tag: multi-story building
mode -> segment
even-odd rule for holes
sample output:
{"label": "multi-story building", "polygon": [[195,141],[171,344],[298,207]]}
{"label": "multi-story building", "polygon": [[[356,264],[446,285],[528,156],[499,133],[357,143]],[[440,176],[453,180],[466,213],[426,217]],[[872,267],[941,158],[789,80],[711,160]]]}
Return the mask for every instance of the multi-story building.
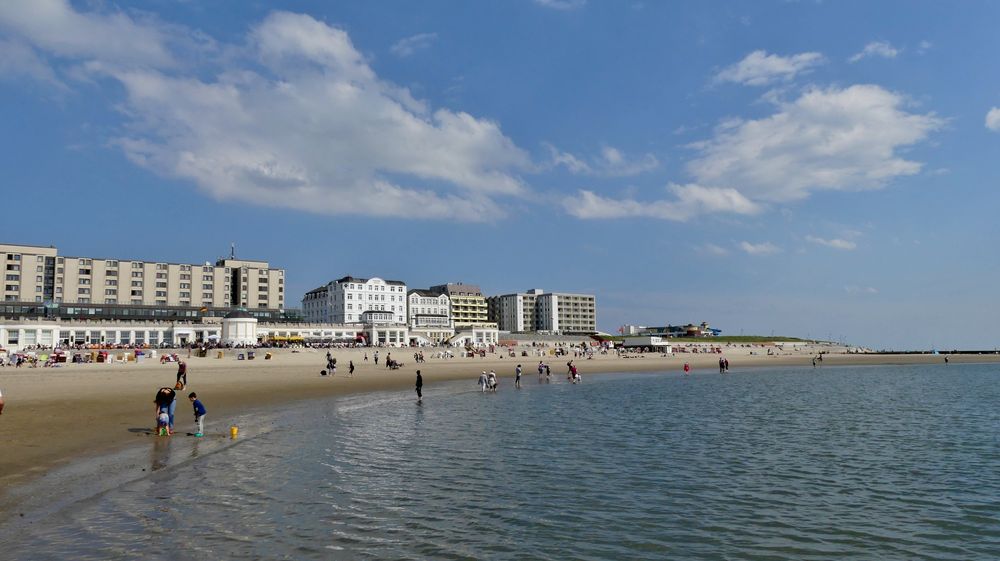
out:
{"label": "multi-story building", "polygon": [[588,334],[596,332],[596,299],[594,295],[563,293],[547,293],[536,288],[525,292],[489,297],[488,302],[490,319],[498,323],[500,330],[514,332],[535,332],[540,331],[564,334]]}
{"label": "multi-story building", "polygon": [[488,307],[485,299],[478,285],[469,285],[461,283],[449,283],[442,285],[433,286],[428,290],[432,293],[447,295],[450,301],[451,318],[455,331],[476,327],[483,327],[496,328],[495,322],[491,322],[488,316]]}
{"label": "multi-story building", "polygon": [[347,324],[360,323],[384,323],[405,324],[407,320],[407,287],[402,281],[386,280],[375,277],[368,279],[347,276],[307,292],[302,301],[302,313],[305,320],[311,322]]}
{"label": "multi-story building", "polygon": [[248,308],[255,316],[278,320],[284,307],[284,270],[271,268],[267,262],[221,259],[215,263],[187,264],[111,258],[59,256],[55,247],[0,244],[0,261],[6,265],[7,277],[3,293],[4,304],[0,315],[9,316],[57,315],[61,317],[114,318],[144,318],[199,315],[220,316],[237,307]]}
{"label": "multi-story building", "polygon": [[428,343],[437,343],[449,340],[455,333],[452,323],[450,305],[450,297],[446,294],[432,292],[428,290],[412,289],[407,293],[408,299],[408,321],[411,338],[422,336]]}

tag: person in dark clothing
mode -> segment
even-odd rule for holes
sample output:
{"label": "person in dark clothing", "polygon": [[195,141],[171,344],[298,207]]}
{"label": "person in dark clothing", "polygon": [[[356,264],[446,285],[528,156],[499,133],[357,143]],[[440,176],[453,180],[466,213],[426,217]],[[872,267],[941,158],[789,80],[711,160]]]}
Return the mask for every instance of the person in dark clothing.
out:
{"label": "person in dark clothing", "polygon": [[182,384],[181,388],[185,387],[187,384],[186,370],[187,368],[186,362],[182,361],[178,362],[177,380],[177,384]]}
{"label": "person in dark clothing", "polygon": [[422,387],[423,383],[421,374],[420,370],[416,370],[416,381],[415,390],[418,397],[418,403],[422,401]]}
{"label": "person in dark clothing", "polygon": [[156,406],[155,415],[158,416],[161,409],[165,409],[169,415],[168,433],[173,435],[174,417],[176,406],[176,392],[171,388],[163,387],[158,390],[154,400]]}

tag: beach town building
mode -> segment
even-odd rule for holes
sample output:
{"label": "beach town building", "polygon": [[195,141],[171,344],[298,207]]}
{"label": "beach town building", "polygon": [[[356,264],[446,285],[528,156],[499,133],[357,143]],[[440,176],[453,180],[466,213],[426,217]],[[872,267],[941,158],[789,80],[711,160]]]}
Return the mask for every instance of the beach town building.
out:
{"label": "beach town building", "polygon": [[535,332],[542,332],[558,334],[590,334],[596,332],[596,299],[595,295],[547,292],[539,289],[533,289],[526,292],[494,296],[487,298],[489,318],[498,324],[500,330],[518,333]]}
{"label": "beach town building", "polygon": [[175,263],[119,258],[61,256],[55,247],[0,244],[0,263],[4,264],[5,278],[0,317],[49,317],[103,319],[140,319],[210,317],[221,317],[236,308],[244,308],[259,319],[280,320],[285,304],[285,270],[272,267],[265,261],[224,258],[200,264]]}
{"label": "beach town building", "polygon": [[448,341],[455,333],[451,316],[450,298],[447,294],[437,293],[422,289],[412,289],[407,293],[408,303],[408,323],[411,340],[417,344],[434,344]]}
{"label": "beach town building", "polygon": [[410,342],[405,325],[373,324],[292,323],[260,321],[247,312],[237,309],[223,317],[204,317],[193,321],[37,319],[0,320],[0,349],[9,352],[35,348],[136,348],[181,347],[191,344],[203,343],[229,345],[284,344],[327,344],[338,343],[404,346]]}
{"label": "beach town building", "polygon": [[346,276],[307,292],[302,301],[302,313],[305,321],[312,322],[348,324],[355,323],[392,323],[405,325],[407,321],[407,287],[403,281],[385,280],[377,277],[365,278]]}
{"label": "beach town building", "polygon": [[443,294],[448,296],[450,301],[451,319],[456,330],[461,330],[476,327],[488,327],[497,328],[496,323],[491,321],[488,316],[488,306],[479,286],[460,283],[449,283],[430,287],[429,292],[436,294]]}

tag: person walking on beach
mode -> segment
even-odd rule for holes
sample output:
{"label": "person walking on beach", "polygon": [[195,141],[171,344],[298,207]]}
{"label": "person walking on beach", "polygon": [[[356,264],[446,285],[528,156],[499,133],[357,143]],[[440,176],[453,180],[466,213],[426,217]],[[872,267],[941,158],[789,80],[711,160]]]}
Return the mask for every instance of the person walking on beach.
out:
{"label": "person walking on beach", "polygon": [[417,402],[419,403],[422,402],[422,387],[423,383],[421,374],[421,370],[417,370],[416,373],[415,390],[418,398]]}
{"label": "person walking on beach", "polygon": [[539,383],[541,383],[544,375],[545,367],[542,361],[539,361],[537,369],[538,371],[538,379]]}
{"label": "person walking on beach", "polygon": [[482,371],[477,384],[481,387],[481,392],[484,393],[488,390],[488,379],[486,371]]}
{"label": "person walking on beach", "polygon": [[364,362],[368,362],[368,354],[366,353],[364,353],[364,359],[363,357]]}
{"label": "person walking on beach", "polygon": [[155,406],[156,406],[155,414],[157,418],[161,410],[166,410],[168,417],[168,434],[173,434],[174,418],[176,407],[176,393],[172,388],[162,387],[158,391],[154,399]]}
{"label": "person walking on beach", "polygon": [[204,437],[204,419],[206,412],[205,408],[198,398],[196,392],[191,392],[188,397],[192,403],[195,420],[197,426],[197,430],[194,435],[196,437]]}
{"label": "person walking on beach", "polygon": [[349,360],[349,377],[353,377],[354,373],[355,367],[353,363],[353,360]]}
{"label": "person walking on beach", "polygon": [[689,364],[690,363],[684,363],[683,368],[683,370],[686,375],[690,373],[691,368]]}
{"label": "person walking on beach", "polygon": [[551,370],[549,365],[545,363],[544,367],[545,371],[545,377],[546,383],[551,383]]}
{"label": "person walking on beach", "polygon": [[488,382],[491,392],[496,392],[498,384],[496,375],[495,371],[491,370],[487,377]]}
{"label": "person walking on beach", "polygon": [[178,365],[178,369],[176,377],[176,383],[177,389],[183,389],[187,384],[187,366],[185,361],[179,361]]}
{"label": "person walking on beach", "polygon": [[728,373],[729,369],[729,361],[727,357],[725,360],[724,358],[724,372],[727,373]]}
{"label": "person walking on beach", "polygon": [[720,374],[726,373],[725,372],[725,361],[721,356],[719,359],[719,368]]}
{"label": "person walking on beach", "polygon": [[391,353],[387,353],[386,355],[385,362],[386,368],[390,368],[392,364]]}
{"label": "person walking on beach", "polygon": [[515,370],[515,388],[521,389],[521,384],[522,368],[520,364],[518,364]]}
{"label": "person walking on beach", "polygon": [[378,364],[379,358],[378,351],[375,351],[373,354],[374,365],[377,366]]}

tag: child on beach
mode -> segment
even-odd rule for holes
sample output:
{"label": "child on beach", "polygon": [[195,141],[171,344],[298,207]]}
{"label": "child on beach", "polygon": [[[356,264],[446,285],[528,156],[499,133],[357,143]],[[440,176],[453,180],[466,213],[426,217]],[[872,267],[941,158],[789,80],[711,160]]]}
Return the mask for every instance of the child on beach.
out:
{"label": "child on beach", "polygon": [[205,408],[198,398],[196,392],[191,392],[188,397],[192,404],[195,418],[195,422],[197,425],[197,432],[193,435],[196,437],[203,437],[204,418],[206,414],[206,410]]}
{"label": "child on beach", "polygon": [[169,415],[166,408],[160,410],[157,419],[157,435],[162,436],[167,436],[170,434],[169,429]]}

